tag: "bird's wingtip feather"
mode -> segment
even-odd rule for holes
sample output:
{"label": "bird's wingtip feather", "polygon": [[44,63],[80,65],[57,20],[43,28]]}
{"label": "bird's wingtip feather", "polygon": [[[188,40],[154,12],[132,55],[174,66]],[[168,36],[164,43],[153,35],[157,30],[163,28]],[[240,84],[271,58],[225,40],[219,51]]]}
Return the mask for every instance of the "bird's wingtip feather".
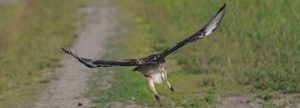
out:
{"label": "bird's wingtip feather", "polygon": [[76,58],[80,58],[75,54],[73,53],[69,47],[61,47],[62,51],[65,52],[65,53],[70,55]]}
{"label": "bird's wingtip feather", "polygon": [[227,4],[226,1],[223,6],[219,9],[218,13],[225,9]]}
{"label": "bird's wingtip feather", "polygon": [[227,4],[226,1],[222,7],[223,8],[225,8]]}

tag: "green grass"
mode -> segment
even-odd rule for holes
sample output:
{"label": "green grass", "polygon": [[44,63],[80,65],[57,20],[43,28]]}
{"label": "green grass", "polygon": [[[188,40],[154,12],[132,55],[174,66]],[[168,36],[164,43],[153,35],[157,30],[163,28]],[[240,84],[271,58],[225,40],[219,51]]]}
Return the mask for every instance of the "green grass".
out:
{"label": "green grass", "polygon": [[[300,93],[300,37],[299,39],[300,31],[298,30],[300,23],[300,0],[294,0],[285,1],[279,0],[251,1],[241,1],[227,0],[228,5],[225,17],[221,25],[215,33],[195,43],[187,45],[167,58],[169,74],[169,80],[174,86],[176,92],[172,93],[168,90],[166,84],[158,85],[157,90],[163,96],[162,103],[167,106],[178,105],[192,107],[212,107],[217,100],[216,96],[222,96],[237,95],[245,93],[263,93],[266,91],[271,92]],[[136,57],[143,57],[148,54],[161,51],[193,33],[201,28],[217,11],[224,2],[219,0],[218,1],[202,0],[179,0],[175,1],[169,0],[145,0],[141,1],[131,0],[124,1],[120,0],[115,0],[125,14],[129,16],[128,21],[124,24],[128,29],[129,32],[119,34],[107,48],[115,48],[104,57],[112,59]],[[135,102],[147,105],[156,105],[154,99],[147,85],[145,78],[140,73],[134,72],[129,68],[117,68],[113,70],[117,73],[114,77],[119,80],[114,82],[115,85],[107,92],[95,93],[101,98],[94,100],[100,105],[110,101],[120,101],[128,104],[134,96]],[[91,83],[92,87],[96,87],[97,83]],[[99,79],[95,78],[93,82],[102,81]],[[99,73],[96,77],[101,75],[103,73]]]}
{"label": "green grass", "polygon": [[18,3],[14,4],[0,6],[0,18],[1,16],[0,25],[0,39],[1,37],[0,46],[0,64],[1,62],[0,71],[0,108],[13,108],[25,106],[29,107],[30,101],[38,94],[40,89],[53,77],[53,71],[51,68],[59,66],[58,61],[62,55],[59,51],[60,46],[70,45],[74,39],[74,33],[79,23],[75,23],[83,19],[79,13],[78,9],[84,5],[84,1],[80,0],[72,1],[74,0],[20,0]]}

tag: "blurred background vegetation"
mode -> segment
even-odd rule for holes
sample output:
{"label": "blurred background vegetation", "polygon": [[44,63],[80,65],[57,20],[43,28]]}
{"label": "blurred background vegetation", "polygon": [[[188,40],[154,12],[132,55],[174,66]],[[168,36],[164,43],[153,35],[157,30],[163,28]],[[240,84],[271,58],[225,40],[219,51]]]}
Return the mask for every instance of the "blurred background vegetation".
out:
{"label": "blurred background vegetation", "polygon": [[2,0],[0,6],[0,80],[0,108],[14,108],[26,105],[30,105],[29,101],[43,89],[43,84],[49,81],[54,76],[49,69],[49,67],[54,67],[58,66],[58,60],[60,59],[61,53],[59,53],[59,47],[65,45],[70,45],[72,42],[76,28],[83,17],[79,14],[78,9],[84,5],[83,0],[18,0],[14,0],[15,2],[6,4],[5,1],[11,2],[8,0]]}
{"label": "blurred background vegetation", "polygon": [[[157,91],[162,95],[162,103],[166,106],[179,105],[189,107],[201,107],[214,106],[220,96],[232,96],[253,93],[270,101],[276,97],[272,93],[295,94],[300,93],[300,42],[300,33],[298,29],[300,25],[300,0],[251,0],[245,1],[227,0],[227,9],[225,17],[221,25],[215,33],[195,43],[185,46],[167,58],[170,82],[175,87],[175,94],[169,91],[166,84],[157,85]],[[34,97],[42,90],[47,82],[54,78],[51,68],[59,66],[58,61],[62,55],[58,49],[62,46],[71,45],[75,37],[74,33],[84,16],[79,13],[78,9],[86,4],[84,0],[20,0],[12,4],[0,4],[0,108],[25,106],[30,104]],[[102,58],[109,59],[144,57],[151,53],[159,52],[199,30],[217,11],[224,1],[219,0],[114,0],[112,1],[119,6],[120,13],[119,18],[123,21],[121,30],[115,37],[110,39],[111,43],[107,45],[109,52]],[[132,72],[132,68],[103,68],[90,81],[91,95],[98,97],[94,101],[100,107],[111,101],[117,101],[128,103],[133,101],[143,105],[157,105],[150,91],[143,75],[137,72]],[[116,72],[113,87],[105,92],[98,89],[101,76],[112,70]]]}
{"label": "blurred background vegetation", "polygon": [[[285,94],[300,93],[300,36],[300,32],[298,29],[300,25],[300,0],[250,0],[246,1],[226,0],[227,4],[226,15],[220,27],[212,35],[192,44],[187,45],[167,58],[169,74],[169,81],[174,85],[175,93],[171,93],[168,89],[166,84],[159,85],[157,90],[162,96],[162,103],[167,106],[178,105],[193,107],[206,106],[213,106],[217,101],[219,96],[230,96],[253,93],[266,97],[278,92]],[[109,59],[140,57],[144,57],[151,53],[159,52],[199,30],[218,11],[219,7],[223,5],[224,0],[125,0],[114,0],[119,6],[124,14],[129,17],[123,25],[129,29],[118,34],[117,38],[111,39],[114,42],[108,45],[108,49],[112,50],[104,57]],[[118,68],[113,70],[117,72],[114,77],[119,80],[114,81],[115,85],[107,92],[99,92],[96,81],[100,81],[99,77],[105,72],[111,70],[107,67],[104,71],[102,68],[96,77],[91,82],[91,86],[93,95],[97,95],[101,98],[94,100],[101,106],[110,101],[119,101],[127,103],[134,101],[140,104],[149,105],[156,104],[144,78],[140,73],[134,72],[129,68]]]}

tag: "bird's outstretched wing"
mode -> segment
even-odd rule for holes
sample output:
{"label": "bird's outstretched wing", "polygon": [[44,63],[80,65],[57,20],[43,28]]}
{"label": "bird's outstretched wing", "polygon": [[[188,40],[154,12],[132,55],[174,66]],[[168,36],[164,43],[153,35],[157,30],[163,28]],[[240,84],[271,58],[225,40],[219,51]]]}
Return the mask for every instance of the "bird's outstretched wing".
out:
{"label": "bird's outstretched wing", "polygon": [[161,59],[162,58],[163,58],[170,54],[181,47],[187,44],[187,43],[194,42],[197,40],[202,38],[206,36],[211,34],[213,31],[217,29],[224,16],[225,12],[226,2],[219,10],[217,14],[201,29],[196,33],[189,37],[181,41],[173,46],[169,48],[168,48],[159,54]]}
{"label": "bird's outstretched wing", "polygon": [[75,53],[74,53],[68,48],[62,48],[63,51],[68,54],[72,56],[80,62],[84,64],[86,66],[90,68],[103,67],[120,66],[136,66],[143,65],[143,60],[137,59],[126,59],[111,61],[100,60],[96,60],[80,57]]}
{"label": "bird's outstretched wing", "polygon": [[80,57],[67,48],[62,48],[63,51],[68,54],[72,56],[80,62],[87,66],[88,67],[92,68],[101,67],[122,66],[137,66],[154,64],[158,63],[165,62],[165,57],[181,47],[187,44],[187,43],[194,42],[199,39],[203,38],[203,37],[208,35],[212,33],[220,24],[220,23],[224,16],[225,12],[226,2],[220,9],[216,15],[201,29],[196,33],[189,37],[183,40],[171,47],[167,49],[160,53],[147,56],[147,57],[139,59],[125,59],[112,61],[100,60],[96,60]]}

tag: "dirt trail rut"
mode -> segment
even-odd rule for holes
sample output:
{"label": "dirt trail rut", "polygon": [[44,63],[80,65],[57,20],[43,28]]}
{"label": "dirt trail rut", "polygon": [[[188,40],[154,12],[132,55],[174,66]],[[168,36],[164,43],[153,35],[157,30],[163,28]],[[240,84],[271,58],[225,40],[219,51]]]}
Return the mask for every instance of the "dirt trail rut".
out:
{"label": "dirt trail rut", "polygon": [[[45,92],[40,96],[38,100],[34,105],[35,108],[74,108],[78,107],[78,103],[82,103],[81,107],[87,107],[91,106],[90,100],[83,95],[87,90],[88,86],[87,82],[89,77],[92,73],[91,71],[97,71],[94,69],[89,69],[73,59],[72,57],[65,55],[61,61],[62,67],[55,69],[58,75],[58,79],[51,82]],[[106,38],[113,35],[113,32],[115,28],[116,23],[117,23],[113,15],[116,9],[110,2],[110,0],[88,0],[88,6],[81,10],[87,17],[85,23],[82,28],[78,29],[78,39],[72,49],[77,51],[77,53],[84,57],[96,58],[104,54],[104,43]]]}

